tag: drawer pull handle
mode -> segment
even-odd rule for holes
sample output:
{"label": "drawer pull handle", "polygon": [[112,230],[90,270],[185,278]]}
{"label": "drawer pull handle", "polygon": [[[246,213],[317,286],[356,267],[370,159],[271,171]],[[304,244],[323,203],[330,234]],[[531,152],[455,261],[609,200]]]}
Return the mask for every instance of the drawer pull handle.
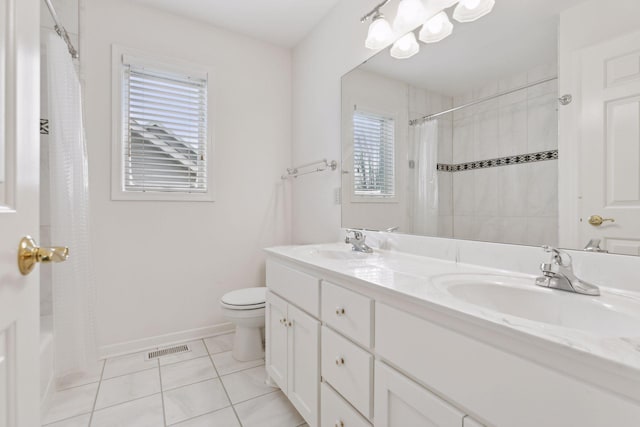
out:
{"label": "drawer pull handle", "polygon": [[288,321],[286,326],[291,327],[292,325],[292,321]]}
{"label": "drawer pull handle", "polygon": [[287,326],[287,319],[285,318],[281,319],[280,318],[280,323],[285,326]]}
{"label": "drawer pull handle", "polygon": [[336,314],[337,316],[341,316],[345,315],[345,309],[343,307],[340,307],[336,308]]}
{"label": "drawer pull handle", "polygon": [[335,424],[335,427],[344,427],[345,425],[343,421],[341,420],[337,420]]}
{"label": "drawer pull handle", "polygon": [[345,361],[343,357],[338,357],[336,360],[336,365],[339,366],[343,366],[345,363]]}

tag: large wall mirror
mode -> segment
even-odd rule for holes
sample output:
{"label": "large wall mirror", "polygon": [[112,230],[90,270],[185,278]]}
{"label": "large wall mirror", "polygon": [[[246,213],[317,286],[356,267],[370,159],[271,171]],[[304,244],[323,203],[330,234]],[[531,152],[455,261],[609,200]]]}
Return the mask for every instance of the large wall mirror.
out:
{"label": "large wall mirror", "polygon": [[[382,230],[395,228],[402,233],[528,245],[549,245],[583,249],[592,240],[590,249],[640,256],[640,21],[619,25],[606,13],[621,14],[615,3],[587,0],[497,0],[493,12],[480,20],[465,24],[454,23],[454,34],[435,44],[420,44],[420,52],[407,60],[393,59],[387,48],[342,77],[342,227]],[[583,22],[585,16],[600,16],[605,27],[591,31],[595,22]]]}

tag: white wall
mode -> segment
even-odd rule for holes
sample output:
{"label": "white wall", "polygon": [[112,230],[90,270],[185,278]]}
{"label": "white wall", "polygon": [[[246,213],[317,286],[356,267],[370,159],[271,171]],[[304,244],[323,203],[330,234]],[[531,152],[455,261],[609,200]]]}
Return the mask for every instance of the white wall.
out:
{"label": "white wall", "polygon": [[[177,332],[191,330],[191,337],[212,332],[211,326],[225,323],[219,307],[219,298],[231,289],[264,284],[264,247],[288,243],[290,239],[290,210],[287,185],[279,177],[291,163],[291,51],[123,0],[94,0],[83,3],[81,11],[81,59],[86,101],[86,127],[89,157],[92,237],[92,248],[98,300],[97,326],[102,354],[124,351],[188,336]],[[216,202],[144,202],[110,201],[111,107],[111,47],[113,43],[146,51],[151,54],[210,66],[215,71],[209,85],[215,100],[210,111],[215,115],[213,133],[215,153],[210,167],[215,176]]]}

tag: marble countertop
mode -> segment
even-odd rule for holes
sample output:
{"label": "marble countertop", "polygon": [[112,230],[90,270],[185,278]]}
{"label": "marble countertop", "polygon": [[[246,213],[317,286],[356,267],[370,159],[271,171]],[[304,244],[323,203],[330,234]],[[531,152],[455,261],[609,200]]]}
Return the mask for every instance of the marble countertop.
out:
{"label": "marble countertop", "polygon": [[[411,302],[446,311],[452,314],[464,314],[470,320],[482,325],[490,325],[522,336],[539,338],[541,342],[574,350],[579,354],[595,358],[618,368],[622,368],[634,376],[640,375],[640,309],[640,294],[609,288],[601,288],[601,297],[592,297],[536,287],[534,283],[535,276],[415,255],[396,251],[375,250],[373,254],[352,254],[349,246],[342,243],[329,244],[275,247],[266,249],[269,254],[311,267],[318,268],[361,283],[387,293],[410,298]],[[519,282],[525,287],[529,284],[536,289],[558,294],[551,296],[561,312],[562,302],[575,298],[596,298],[589,303],[602,305],[602,309],[611,308],[617,304],[626,310],[623,314],[631,320],[622,333],[595,326],[598,331],[594,332],[589,327],[581,329],[540,322],[486,308],[457,298],[437,284],[439,279],[466,274],[509,277]],[[592,321],[586,311],[585,322]]]}

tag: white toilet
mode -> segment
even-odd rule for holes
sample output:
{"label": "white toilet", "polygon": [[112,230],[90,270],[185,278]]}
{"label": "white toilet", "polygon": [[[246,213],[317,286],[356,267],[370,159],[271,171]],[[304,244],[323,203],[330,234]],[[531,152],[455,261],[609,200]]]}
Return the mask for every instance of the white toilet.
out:
{"label": "white toilet", "polygon": [[266,287],[254,287],[241,289],[227,293],[221,298],[220,302],[224,316],[235,325],[235,335],[232,354],[234,359],[241,361],[247,361],[259,359],[264,356],[264,352],[262,340],[262,329],[265,325],[265,313]]}

